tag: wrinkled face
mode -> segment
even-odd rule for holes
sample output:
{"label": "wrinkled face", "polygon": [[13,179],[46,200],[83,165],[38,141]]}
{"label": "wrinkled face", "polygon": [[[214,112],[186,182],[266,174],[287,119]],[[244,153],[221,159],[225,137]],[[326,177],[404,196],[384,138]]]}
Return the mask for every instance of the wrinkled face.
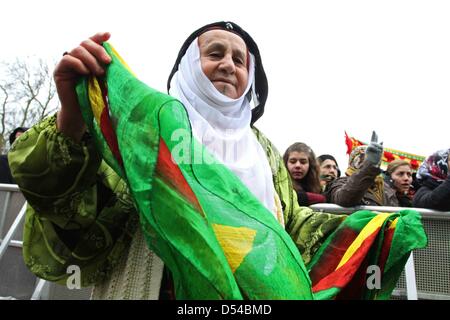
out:
{"label": "wrinkled face", "polygon": [[321,163],[320,168],[320,176],[332,176],[333,178],[337,178],[337,167],[336,163],[332,160],[331,159],[327,159]]}
{"label": "wrinkled face", "polygon": [[287,167],[293,180],[300,180],[304,178],[307,174],[309,169],[309,162],[308,157],[306,153],[302,152],[293,151],[289,155],[287,163]]}
{"label": "wrinkled face", "polygon": [[403,192],[403,193],[408,191],[412,182],[412,173],[411,168],[407,165],[402,165],[404,166],[400,166],[391,174],[391,178],[394,182],[394,186],[398,191]]}
{"label": "wrinkled face", "polygon": [[224,95],[234,99],[241,97],[247,86],[248,79],[247,60],[247,49],[244,40],[236,34],[223,30],[211,30],[200,35],[198,41],[200,52],[201,67],[204,73],[218,91]]}

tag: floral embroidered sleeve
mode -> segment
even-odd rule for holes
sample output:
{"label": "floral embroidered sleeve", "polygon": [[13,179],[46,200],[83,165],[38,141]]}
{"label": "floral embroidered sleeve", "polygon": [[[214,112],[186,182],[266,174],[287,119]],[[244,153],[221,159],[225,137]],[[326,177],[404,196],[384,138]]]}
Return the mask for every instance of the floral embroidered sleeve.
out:
{"label": "floral embroidered sleeve", "polygon": [[266,151],[272,171],[275,189],[281,200],[284,215],[285,229],[289,234],[299,250],[306,265],[310,262],[315,253],[326,239],[342,222],[347,216],[314,211],[307,207],[302,207],[298,205],[297,195],[293,187],[287,170],[283,163],[281,156],[277,150],[267,138],[257,129],[253,128],[258,140]]}
{"label": "floral embroidered sleeve", "polygon": [[67,269],[71,265],[79,266],[81,272],[81,282],[83,286],[89,286],[103,279],[117,261],[130,241],[130,233],[136,223],[134,206],[124,182],[102,161],[88,137],[78,144],[57,131],[56,126],[56,115],[45,119],[20,136],[9,152],[9,160],[13,176],[27,200],[28,206],[25,220],[23,253],[25,262],[32,272],[42,278],[64,284],[69,275]]}

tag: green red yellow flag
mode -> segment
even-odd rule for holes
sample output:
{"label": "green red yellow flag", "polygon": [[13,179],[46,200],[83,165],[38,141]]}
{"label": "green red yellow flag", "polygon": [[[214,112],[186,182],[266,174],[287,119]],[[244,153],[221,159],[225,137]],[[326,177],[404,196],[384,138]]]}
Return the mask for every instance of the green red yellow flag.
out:
{"label": "green red yellow flag", "polygon": [[[110,45],[105,42],[104,46],[112,59],[104,78],[83,78],[76,89],[85,121],[103,158],[127,183],[138,210],[144,235],[149,246],[164,262],[172,272],[177,299],[312,299],[311,285],[306,268],[294,243],[281,225],[228,168],[213,159],[203,145],[193,138],[189,120],[183,105],[172,97],[154,90],[137,80]],[[201,161],[197,161],[196,155],[201,155]]]}
{"label": "green red yellow flag", "polygon": [[415,210],[403,210],[397,213],[378,213],[367,211],[359,211],[349,216],[327,240],[316,254],[308,267],[316,299],[388,299],[398,280],[404,265],[413,249],[426,247],[427,239],[421,225],[420,215]]}
{"label": "green red yellow flag", "polygon": [[[367,274],[361,269],[364,264],[355,262],[376,256],[381,261],[387,260],[382,267],[387,279],[404,265],[403,261],[409,251],[423,244],[406,241],[399,226],[409,225],[406,220],[412,220],[419,235],[421,229],[420,218],[417,214],[398,213],[394,224],[393,215],[379,215],[365,212],[352,214],[320,249],[309,268],[312,275],[311,279],[295,244],[274,216],[227,167],[215,160],[203,145],[193,137],[187,113],[183,105],[172,97],[154,90],[138,80],[110,44],[103,43],[112,60],[104,77],[82,77],[76,88],[84,119],[100,153],[105,161],[126,181],[138,212],[142,229],[148,245],[164,262],[172,273],[177,299],[299,299],[332,298],[342,294],[349,281],[360,281]],[[401,251],[394,258],[393,250],[397,248]],[[381,234],[386,241],[377,240]],[[387,284],[395,282],[393,277]]]}

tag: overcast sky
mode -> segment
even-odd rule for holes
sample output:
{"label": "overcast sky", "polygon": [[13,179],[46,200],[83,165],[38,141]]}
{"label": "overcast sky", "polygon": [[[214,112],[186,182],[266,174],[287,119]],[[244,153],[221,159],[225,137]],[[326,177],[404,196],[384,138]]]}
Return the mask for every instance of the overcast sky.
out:
{"label": "overcast sky", "polygon": [[449,135],[450,73],[450,1],[361,1],[300,1],[230,0],[224,1],[202,0],[120,1],[76,0],[71,6],[70,1],[28,0],[2,1],[0,25],[1,42],[0,60],[33,55],[49,59],[57,59],[84,39],[99,31],[111,31],[111,42],[140,79],[150,86],[165,92],[166,81],[181,44],[193,30],[207,23],[222,20],[232,20],[248,31],[259,45],[269,84],[269,96],[264,117],[256,124],[275,144],[281,153],[292,143],[298,141],[308,143],[318,155],[325,153],[335,154],[342,169],[346,167],[347,158],[343,131],[363,141],[369,141],[372,129],[376,131],[386,147],[426,156],[437,150],[450,147]]}

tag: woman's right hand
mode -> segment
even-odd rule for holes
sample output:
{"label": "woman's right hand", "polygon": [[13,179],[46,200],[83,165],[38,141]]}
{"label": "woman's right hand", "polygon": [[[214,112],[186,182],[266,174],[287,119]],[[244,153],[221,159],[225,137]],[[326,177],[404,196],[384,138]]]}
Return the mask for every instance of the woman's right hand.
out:
{"label": "woman's right hand", "polygon": [[61,105],[61,108],[57,116],[57,127],[60,132],[78,142],[80,141],[86,129],[81,113],[75,88],[78,80],[80,76],[91,75],[100,76],[104,74],[104,66],[110,63],[111,59],[101,44],[110,38],[110,33],[106,32],[96,34],[83,42],[79,46],[64,54],[64,55],[55,68],[53,75],[57,91]]}

